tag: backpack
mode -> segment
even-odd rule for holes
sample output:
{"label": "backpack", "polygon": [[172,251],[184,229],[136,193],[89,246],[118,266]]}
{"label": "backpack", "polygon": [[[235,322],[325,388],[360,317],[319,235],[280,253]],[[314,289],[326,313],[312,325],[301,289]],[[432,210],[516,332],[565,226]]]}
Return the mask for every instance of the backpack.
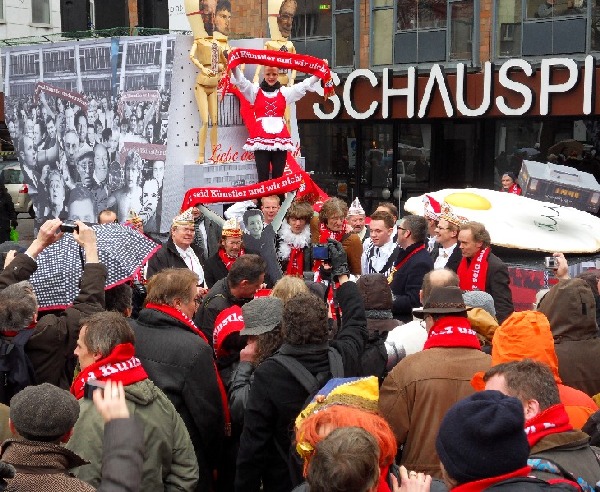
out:
{"label": "backpack", "polygon": [[309,393],[303,408],[309,404],[317,393],[325,384],[329,379],[336,378],[344,378],[344,369],[341,354],[333,347],[329,347],[328,352],[329,366],[330,370],[327,372],[320,373],[315,376],[309,371],[295,358],[278,352],[274,354],[271,358],[290,372],[294,377],[305,389]]}
{"label": "backpack", "polygon": [[[278,352],[273,355],[270,359],[275,361],[286,369],[304,388],[308,392],[308,396],[302,408],[304,408],[310,403],[327,381],[333,378],[344,378],[344,372],[343,361],[340,353],[333,347],[329,347],[328,351],[329,367],[329,371],[317,374],[316,377],[295,358]],[[302,475],[302,460],[296,451],[293,441],[288,451],[283,450],[278,443],[274,441],[278,451],[287,463],[293,485],[296,486],[302,483],[304,479]]]}
{"label": "backpack", "polygon": [[[594,492],[595,488],[595,484],[589,484],[586,480],[581,477],[577,477],[555,461],[547,458],[538,457],[534,455],[529,457],[527,464],[532,467],[532,471],[539,471],[554,474],[560,477],[576,483],[580,487],[583,492]],[[590,447],[597,461],[599,460],[594,449]]]}
{"label": "backpack", "polygon": [[11,397],[28,386],[36,384],[35,372],[32,364],[29,358],[25,352],[25,346],[35,331],[32,329],[26,329],[19,331],[10,341],[4,338],[0,339],[0,403],[9,405]]}

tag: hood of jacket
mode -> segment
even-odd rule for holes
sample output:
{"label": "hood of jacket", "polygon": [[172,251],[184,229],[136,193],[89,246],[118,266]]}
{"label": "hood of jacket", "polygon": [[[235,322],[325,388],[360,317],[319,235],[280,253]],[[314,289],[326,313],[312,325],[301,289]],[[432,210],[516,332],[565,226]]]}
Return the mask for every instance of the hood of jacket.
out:
{"label": "hood of jacket", "polygon": [[[558,360],[554,346],[554,341],[548,320],[543,313],[535,311],[522,311],[511,314],[495,331],[492,341],[492,367],[505,362],[518,361],[527,358],[546,363],[551,369],[558,385],[562,382],[558,372]],[[483,372],[479,372],[474,375],[471,381],[472,386],[479,391],[484,389]]]}
{"label": "hood of jacket", "polygon": [[392,310],[392,294],[387,279],[388,278],[381,274],[367,274],[360,277],[356,283],[364,303],[365,309],[368,310]]}
{"label": "hood of jacket", "polygon": [[546,315],[550,323],[551,328],[556,344],[562,341],[583,340],[598,337],[598,329],[596,323],[596,306],[593,293],[589,285],[584,280],[576,278],[574,279],[562,280],[556,285],[543,297],[538,306],[538,310]]}
{"label": "hood of jacket", "polygon": [[144,380],[131,384],[125,387],[125,398],[137,405],[146,406],[152,403],[158,396],[158,392],[159,390],[150,379],[144,379]]}

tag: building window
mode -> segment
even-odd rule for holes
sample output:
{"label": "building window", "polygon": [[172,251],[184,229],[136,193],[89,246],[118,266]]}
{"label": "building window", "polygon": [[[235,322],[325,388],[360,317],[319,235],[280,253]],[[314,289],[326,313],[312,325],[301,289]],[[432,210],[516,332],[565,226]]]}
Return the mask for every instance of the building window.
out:
{"label": "building window", "polygon": [[355,23],[354,0],[298,0],[296,14],[293,21],[291,38],[298,53],[307,54],[320,58],[327,59],[332,67],[355,67],[354,27]]}
{"label": "building window", "polygon": [[41,24],[50,24],[50,0],[32,0],[32,23]]}
{"label": "building window", "polygon": [[[395,0],[372,0],[372,40],[371,65],[405,64],[467,60],[473,59],[473,32],[478,27],[474,10],[474,0]],[[393,44],[388,41],[394,39]]]}
{"label": "building window", "polygon": [[591,41],[591,50],[600,50],[600,33],[596,27],[596,20],[600,20],[600,15],[596,6],[599,0],[594,0],[594,5],[588,5],[588,0],[496,0],[496,18],[495,35],[496,57],[529,56],[541,56],[559,54],[585,53],[588,24],[588,8],[592,16],[591,28],[592,32]]}
{"label": "building window", "polygon": [[4,10],[4,0],[0,0],[0,22],[4,22],[5,21]]}

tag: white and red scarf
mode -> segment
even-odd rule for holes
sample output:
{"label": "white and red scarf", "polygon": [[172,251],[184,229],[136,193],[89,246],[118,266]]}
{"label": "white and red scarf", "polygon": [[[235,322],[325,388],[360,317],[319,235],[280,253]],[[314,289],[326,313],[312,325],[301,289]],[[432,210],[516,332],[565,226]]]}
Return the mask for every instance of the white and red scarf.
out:
{"label": "white and red scarf", "polygon": [[[255,64],[272,67],[291,69],[317,76],[322,81],[325,99],[335,94],[335,90],[330,70],[328,65],[324,60],[308,55],[271,50],[262,50],[242,48],[238,49],[233,49],[229,54],[227,64],[228,73],[240,64]],[[223,94],[227,92],[230,82],[227,75]]]}
{"label": "white and red scarf", "polygon": [[472,329],[469,320],[465,318],[457,316],[445,316],[437,321],[430,330],[428,337],[424,345],[423,350],[439,347],[458,347],[480,349],[481,345],[477,337],[476,331]]}
{"label": "white and red scarf", "polygon": [[526,466],[509,473],[494,477],[487,478],[459,485],[453,488],[453,492],[481,492],[490,488],[494,485],[510,479],[526,477],[530,476],[531,468],[532,467]]}
{"label": "white and red scarf", "polygon": [[237,258],[245,253],[244,249],[242,248],[241,247],[240,253],[238,257],[233,257],[228,256],[223,247],[219,248],[218,253],[219,257],[225,266],[228,272]]}
{"label": "white and red scarf", "polygon": [[[146,309],[151,309],[159,311],[177,320],[189,328],[191,331],[199,336],[208,344],[208,341],[206,337],[189,317],[172,306],[161,304],[147,303],[145,306]],[[231,436],[231,420],[226,390],[215,363],[213,359],[213,365],[216,376],[223,408],[225,424],[225,432],[227,436]]]}
{"label": "white and red scarf", "polygon": [[457,271],[460,281],[460,289],[468,291],[475,291],[473,290],[485,291],[486,285],[486,280],[488,265],[488,258],[491,251],[489,247],[487,247],[479,250],[479,251],[471,260],[470,264],[467,264],[467,258],[462,258]]}
{"label": "white and red scarf", "polygon": [[70,391],[78,399],[83,398],[85,385],[89,380],[104,381],[110,380],[114,382],[121,382],[126,386],[143,380],[149,378],[140,361],[135,355],[134,345],[130,343],[118,344],[108,356],[93,363],[80,372],[73,382]]}
{"label": "white and red scarf", "polygon": [[520,186],[516,183],[512,183],[514,184],[510,186],[507,191],[510,193],[519,195],[521,194],[521,190]]}
{"label": "white and red scarf", "polygon": [[286,269],[286,275],[303,276],[304,268],[304,249],[310,245],[310,224],[306,225],[300,234],[294,234],[286,220],[282,223],[278,234],[282,241],[280,242],[277,253],[278,258],[284,261],[288,261]]}
{"label": "white and red scarf", "polygon": [[573,429],[572,425],[570,424],[568,415],[562,403],[552,406],[541,412],[532,418],[526,421],[525,426],[525,431],[530,447],[532,447],[545,436],[557,433],[569,431]]}

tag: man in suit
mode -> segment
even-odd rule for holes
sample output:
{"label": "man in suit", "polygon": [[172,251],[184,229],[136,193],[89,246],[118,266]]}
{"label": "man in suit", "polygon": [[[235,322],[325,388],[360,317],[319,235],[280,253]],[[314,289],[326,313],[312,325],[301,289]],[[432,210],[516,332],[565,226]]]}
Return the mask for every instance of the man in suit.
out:
{"label": "man in suit", "polygon": [[435,237],[436,245],[431,252],[432,259],[434,260],[434,269],[447,268],[456,272],[459,264],[462,258],[462,254],[458,244],[458,236],[460,224],[467,221],[465,218],[455,215],[449,205],[444,203],[437,226],[435,228]]}
{"label": "man in suit", "polygon": [[506,264],[491,252],[491,238],[484,225],[478,222],[466,222],[460,226],[458,237],[459,245],[463,256],[457,271],[460,281],[460,289],[469,291],[476,290],[485,291],[491,295],[494,301],[498,321],[500,325],[514,310],[511,290],[509,289],[510,280]]}
{"label": "man in suit", "polygon": [[421,288],[425,274],[433,269],[433,261],[426,248],[427,232],[428,228],[426,219],[420,216],[410,215],[404,218],[398,228],[398,243],[402,249],[398,255],[396,264],[392,270],[391,277],[391,287],[393,298],[392,312],[395,318],[405,322],[412,320],[412,309],[420,306],[419,292]]}
{"label": "man in suit", "polygon": [[202,257],[202,251],[194,242],[195,233],[192,207],[174,218],[171,228],[171,234],[167,242],[148,262],[147,278],[149,279],[154,275],[167,268],[188,268],[199,276],[199,285],[204,285],[204,272],[201,259]]}

